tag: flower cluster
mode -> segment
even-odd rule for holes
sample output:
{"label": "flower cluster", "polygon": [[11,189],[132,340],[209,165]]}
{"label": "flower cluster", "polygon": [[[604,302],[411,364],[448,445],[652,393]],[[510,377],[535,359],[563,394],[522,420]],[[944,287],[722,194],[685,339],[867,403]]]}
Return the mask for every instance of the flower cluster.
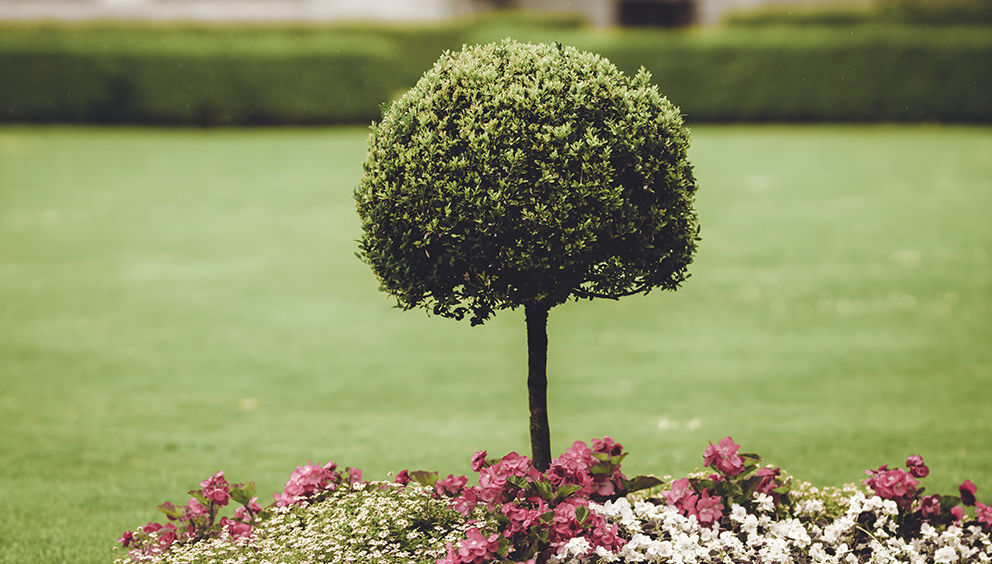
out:
{"label": "flower cluster", "polygon": [[[167,502],[157,507],[170,521],[164,525],[152,522],[134,531],[125,532],[117,541],[128,550],[132,561],[148,561],[177,547],[223,536],[230,540],[250,540],[263,510],[255,495],[256,487],[254,481],[247,484],[229,484],[224,477],[224,472],[220,471],[200,483],[201,489],[189,491],[191,498],[184,507]],[[290,507],[321,500],[343,484],[353,487],[362,483],[362,472],[358,469],[349,467],[342,472],[337,470],[337,465],[333,460],[320,467],[309,460],[307,465],[299,466],[292,472],[283,492],[274,494],[274,507]],[[233,517],[219,516],[219,510],[233,500],[240,504]]]}
{"label": "flower cluster", "polygon": [[[150,523],[118,539],[129,555],[115,563],[150,562],[157,564],[261,564],[265,562],[401,562],[407,564],[585,564],[642,562],[688,564],[802,563],[813,564],[907,563],[912,564],[992,564],[992,507],[977,500],[977,485],[966,479],[955,495],[927,495],[919,482],[931,473],[920,455],[909,456],[904,468],[868,470],[862,484],[822,490],[784,475],[777,467],[760,465],[759,455],[743,453],[730,437],[708,446],[703,457],[707,470],[665,483],[647,475],[628,480],[619,468],[627,453],[608,436],[589,445],[578,441],[543,472],[536,470],[527,457],[512,453],[495,460],[482,451],[472,457],[472,469],[479,474],[478,486],[469,486],[466,476],[439,478],[437,472],[399,472],[394,483],[363,482],[360,470],[312,463],[298,467],[272,505],[263,509],[258,505],[254,484],[230,484],[221,471],[202,482],[184,507],[166,503],[158,508],[169,518],[168,524]],[[231,499],[240,504],[232,517],[218,516]]]}
{"label": "flower cluster", "polygon": [[322,466],[315,465],[312,461],[308,461],[307,465],[299,466],[291,474],[282,493],[272,494],[277,507],[284,507],[313,501],[343,485],[353,486],[362,482],[362,473],[360,469],[348,467],[343,472],[337,470],[337,465],[333,460]]}
{"label": "flower cluster", "polygon": [[468,487],[465,476],[434,481],[436,474],[403,472],[397,477],[398,481],[416,480],[434,487],[437,495],[451,498],[451,507],[467,517],[475,508],[483,508],[494,527],[472,527],[458,545],[450,544],[446,557],[437,564],[480,564],[486,562],[544,562],[564,554],[581,556],[601,551],[608,553],[619,549],[624,543],[617,535],[617,526],[608,524],[603,517],[590,510],[590,501],[615,499],[626,493],[662,484],[657,478],[643,477],[627,480],[620,470],[620,462],[628,455],[609,436],[593,441],[592,448],[578,441],[562,455],[552,461],[547,472],[537,471],[527,457],[512,452],[499,459],[487,459],[485,450],[472,456],[472,467],[479,475],[479,486]]}
{"label": "flower cluster", "polygon": [[945,526],[954,523],[960,524],[964,520],[966,513],[965,507],[976,507],[974,521],[987,529],[992,525],[992,508],[976,500],[975,495],[978,487],[969,480],[965,480],[959,487],[959,496],[942,495],[938,494],[924,495],[925,488],[917,488],[919,484],[918,478],[924,478],[929,475],[929,469],[924,463],[921,455],[913,455],[908,457],[906,464],[907,469],[890,469],[885,465],[876,470],[866,470],[868,478],[863,481],[863,485],[869,488],[879,498],[895,502],[898,512],[894,518],[903,537],[908,538],[920,533],[925,525],[932,527]]}
{"label": "flower cluster", "polygon": [[[231,539],[247,539],[251,537],[253,528],[262,509],[255,495],[256,487],[254,482],[246,484],[230,484],[224,477],[224,472],[220,471],[200,483],[201,489],[189,491],[191,497],[185,506],[176,506],[168,501],[157,507],[169,520],[165,525],[151,522],[135,531],[126,532],[117,540],[124,548],[129,549],[129,555],[133,561],[153,560],[157,556],[170,550],[174,545],[191,544],[209,538],[215,538],[224,533]],[[236,509],[234,518],[223,516],[217,519],[220,508],[227,506],[231,498],[242,505]]]}
{"label": "flower cluster", "polygon": [[[626,541],[618,552],[597,551],[596,562],[645,562],[706,563],[797,562],[821,564],[893,563],[897,562],[951,564],[967,562],[992,562],[992,541],[989,537],[992,509],[973,498],[977,488],[968,480],[959,489],[962,497],[924,496],[918,480],[930,474],[920,455],[909,456],[906,470],[883,468],[867,471],[869,478],[863,482],[871,494],[850,485],[842,491],[820,491],[805,483],[795,485],[776,468],[755,466],[761,457],[751,454],[738,454],[738,447],[729,437],[707,449],[703,461],[718,473],[708,475],[702,473],[679,479],[648,496],[629,496],[601,504],[591,503],[589,508],[619,527],[618,535]],[[579,556],[558,557],[557,562],[575,564],[593,561]],[[965,519],[965,510],[959,503],[977,508],[973,519]]]}

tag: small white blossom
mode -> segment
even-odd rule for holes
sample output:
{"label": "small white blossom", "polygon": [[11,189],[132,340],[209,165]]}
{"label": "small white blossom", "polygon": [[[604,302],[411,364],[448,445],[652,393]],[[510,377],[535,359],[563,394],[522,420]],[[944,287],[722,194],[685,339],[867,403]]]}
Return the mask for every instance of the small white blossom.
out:
{"label": "small white blossom", "polygon": [[951,547],[942,547],[935,552],[934,557],[934,562],[937,564],[950,564],[958,561],[958,555],[956,550]]}

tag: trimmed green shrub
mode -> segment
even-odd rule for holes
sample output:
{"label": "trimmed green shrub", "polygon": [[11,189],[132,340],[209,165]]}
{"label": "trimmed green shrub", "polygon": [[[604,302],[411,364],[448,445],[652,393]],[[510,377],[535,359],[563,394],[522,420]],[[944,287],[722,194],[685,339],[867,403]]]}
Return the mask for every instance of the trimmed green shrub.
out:
{"label": "trimmed green shrub", "polygon": [[402,309],[425,307],[437,315],[481,324],[499,310],[525,306],[530,353],[531,427],[535,464],[543,471],[550,461],[544,393],[548,310],[573,298],[618,298],[659,288],[675,291],[684,280],[696,246],[698,227],[693,207],[696,185],[687,156],[689,138],[678,109],[659,93],[644,70],[631,78],[599,56],[561,45],[523,44],[508,40],[445,54],[406,95],[385,110],[381,122],[372,126],[370,145],[356,199],[364,233],[360,243],[361,256]]}

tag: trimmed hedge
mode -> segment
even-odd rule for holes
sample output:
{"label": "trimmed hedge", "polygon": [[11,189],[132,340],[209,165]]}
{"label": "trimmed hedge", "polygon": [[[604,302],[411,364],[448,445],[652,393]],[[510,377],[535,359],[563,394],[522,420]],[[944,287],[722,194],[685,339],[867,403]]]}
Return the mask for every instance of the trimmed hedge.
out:
{"label": "trimmed hedge", "polygon": [[628,73],[642,65],[652,72],[660,89],[682,108],[689,122],[708,121],[803,121],[869,122],[892,121],[992,122],[992,28],[914,28],[899,26],[856,26],[815,28],[771,27],[724,31],[715,35],[696,33],[672,36],[626,34],[623,40],[605,46],[599,51]]}
{"label": "trimmed hedge", "polygon": [[765,121],[897,121],[992,122],[992,32],[985,26],[924,27],[874,24],[847,26],[733,26],[719,30],[665,31],[640,30],[596,32],[571,21],[493,20],[421,28],[96,26],[9,25],[0,27],[0,122],[31,122],[214,125],[363,123],[379,119],[381,105],[413,85],[443,52],[470,43],[491,42],[510,35],[521,41],[561,42],[604,55],[628,73],[645,65],[663,92],[694,122]]}

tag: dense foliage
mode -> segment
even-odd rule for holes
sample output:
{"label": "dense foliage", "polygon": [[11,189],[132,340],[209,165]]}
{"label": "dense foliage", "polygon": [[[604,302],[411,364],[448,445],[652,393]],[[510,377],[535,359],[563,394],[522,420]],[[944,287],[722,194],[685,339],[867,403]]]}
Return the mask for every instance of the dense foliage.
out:
{"label": "dense foliage", "polygon": [[356,200],[363,227],[362,258],[372,266],[384,289],[396,297],[402,308],[426,307],[439,315],[460,319],[469,314],[473,324],[483,323],[497,310],[538,303],[551,308],[572,298],[616,298],[656,288],[675,289],[683,282],[694,251],[699,227],[692,207],[696,185],[686,153],[690,142],[678,109],[659,93],[645,70],[630,78],[600,56],[560,45],[525,44],[508,40],[444,55],[409,92],[385,111],[381,122],[373,125],[370,146]]}

